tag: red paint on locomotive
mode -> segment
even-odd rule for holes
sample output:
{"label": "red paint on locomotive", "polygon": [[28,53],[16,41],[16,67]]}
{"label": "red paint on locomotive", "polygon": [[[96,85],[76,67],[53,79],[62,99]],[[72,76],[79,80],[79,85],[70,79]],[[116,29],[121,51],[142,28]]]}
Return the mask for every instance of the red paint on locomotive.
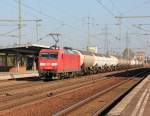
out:
{"label": "red paint on locomotive", "polygon": [[80,56],[78,54],[72,53],[66,53],[61,49],[44,49],[40,51],[39,56],[39,72],[42,73],[44,72],[49,73],[53,75],[60,74],[58,73],[74,72],[80,71]]}

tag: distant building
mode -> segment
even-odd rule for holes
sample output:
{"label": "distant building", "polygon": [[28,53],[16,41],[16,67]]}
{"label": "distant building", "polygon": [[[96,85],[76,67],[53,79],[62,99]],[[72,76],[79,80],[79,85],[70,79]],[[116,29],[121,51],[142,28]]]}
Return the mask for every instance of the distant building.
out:
{"label": "distant building", "polygon": [[94,53],[97,53],[98,51],[98,50],[96,46],[94,47],[89,47],[88,46],[87,51]]}
{"label": "distant building", "polygon": [[140,62],[141,60],[144,64],[145,57],[145,53],[143,52],[138,52],[136,53],[136,57]]}

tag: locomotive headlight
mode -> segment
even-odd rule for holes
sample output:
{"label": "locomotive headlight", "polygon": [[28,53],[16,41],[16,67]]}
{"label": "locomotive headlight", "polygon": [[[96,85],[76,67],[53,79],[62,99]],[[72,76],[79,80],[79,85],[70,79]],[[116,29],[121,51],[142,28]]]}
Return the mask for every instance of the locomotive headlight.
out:
{"label": "locomotive headlight", "polygon": [[40,63],[40,66],[45,66],[47,64],[45,63]]}
{"label": "locomotive headlight", "polygon": [[52,63],[51,66],[57,66],[59,64],[55,63]]}

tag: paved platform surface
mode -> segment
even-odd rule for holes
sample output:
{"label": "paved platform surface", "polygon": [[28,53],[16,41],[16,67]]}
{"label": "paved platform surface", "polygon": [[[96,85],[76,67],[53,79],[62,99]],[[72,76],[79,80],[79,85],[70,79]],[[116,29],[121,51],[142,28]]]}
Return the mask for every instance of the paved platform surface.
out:
{"label": "paved platform surface", "polygon": [[142,81],[142,83],[141,83],[130,92],[125,98],[121,100],[121,102],[112,109],[107,115],[108,116],[150,116],[150,74],[147,78]]}
{"label": "paved platform surface", "polygon": [[0,72],[0,80],[5,80],[19,78],[32,77],[40,76],[39,75],[37,71],[26,71],[28,72],[20,73],[16,73],[4,72]]}

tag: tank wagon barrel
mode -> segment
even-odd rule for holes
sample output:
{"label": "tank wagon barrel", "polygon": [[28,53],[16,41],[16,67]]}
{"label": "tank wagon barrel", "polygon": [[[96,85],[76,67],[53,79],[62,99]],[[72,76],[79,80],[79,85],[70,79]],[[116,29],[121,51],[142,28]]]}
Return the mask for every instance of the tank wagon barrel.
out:
{"label": "tank wagon barrel", "polygon": [[79,54],[80,58],[81,62],[80,60],[81,64],[81,67],[82,71],[84,74],[88,74],[92,72],[94,67],[96,63],[96,57],[93,53],[86,51],[76,50],[72,50],[75,52]]}

